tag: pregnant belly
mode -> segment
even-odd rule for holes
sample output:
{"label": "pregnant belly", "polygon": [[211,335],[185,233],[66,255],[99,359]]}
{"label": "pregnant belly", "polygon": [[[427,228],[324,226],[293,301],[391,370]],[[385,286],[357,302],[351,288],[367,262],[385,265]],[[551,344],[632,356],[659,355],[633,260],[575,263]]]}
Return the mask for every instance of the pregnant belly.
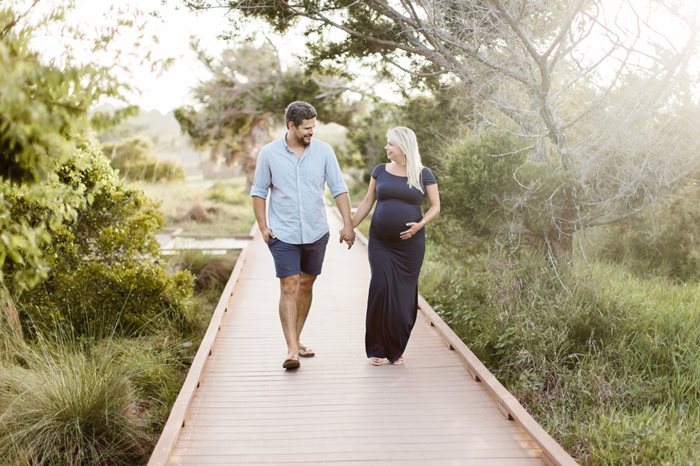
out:
{"label": "pregnant belly", "polygon": [[397,240],[400,232],[407,230],[406,222],[418,222],[421,218],[421,212],[419,206],[408,204],[398,201],[384,201],[378,204],[372,217],[371,229],[374,233],[379,234],[384,237],[395,237]]}

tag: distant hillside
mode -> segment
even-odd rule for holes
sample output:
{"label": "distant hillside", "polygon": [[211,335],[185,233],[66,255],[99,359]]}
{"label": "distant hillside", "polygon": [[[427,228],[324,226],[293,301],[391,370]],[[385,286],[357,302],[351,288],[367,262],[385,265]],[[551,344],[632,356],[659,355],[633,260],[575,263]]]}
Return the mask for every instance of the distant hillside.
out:
{"label": "distant hillside", "polygon": [[[191,176],[201,175],[200,162],[206,158],[206,154],[194,148],[189,137],[181,133],[179,125],[176,120],[172,111],[164,114],[157,110],[142,111],[137,115],[126,120],[119,125],[97,135],[102,142],[112,142],[136,136],[144,136],[152,140],[154,146],[153,155],[164,160],[176,161],[183,165],[187,174]],[[95,110],[103,112],[113,111],[114,107],[104,105]]]}

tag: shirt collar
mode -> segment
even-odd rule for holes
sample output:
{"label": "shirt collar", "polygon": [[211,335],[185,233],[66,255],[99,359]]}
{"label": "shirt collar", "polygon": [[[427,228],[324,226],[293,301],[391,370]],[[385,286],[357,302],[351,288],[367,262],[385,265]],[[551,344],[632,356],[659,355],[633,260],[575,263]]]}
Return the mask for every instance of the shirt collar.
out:
{"label": "shirt collar", "polygon": [[[283,146],[286,150],[286,151],[290,153],[294,153],[290,148],[288,144],[287,139],[288,134],[286,131],[281,138]],[[303,155],[304,154],[306,154],[307,150],[311,150],[311,145],[314,144],[314,140],[312,139],[309,145],[304,147]]]}

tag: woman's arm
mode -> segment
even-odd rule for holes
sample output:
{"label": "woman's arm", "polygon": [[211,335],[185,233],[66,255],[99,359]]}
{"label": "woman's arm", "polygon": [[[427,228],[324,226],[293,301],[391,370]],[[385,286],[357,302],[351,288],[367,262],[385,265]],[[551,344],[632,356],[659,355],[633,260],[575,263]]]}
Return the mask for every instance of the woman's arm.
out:
{"label": "woman's arm", "polygon": [[363,200],[360,203],[357,208],[352,220],[352,225],[355,229],[367,216],[371,210],[375,202],[376,198],[376,181],[374,178],[370,178],[370,181],[367,193]]}
{"label": "woman's arm", "polygon": [[432,184],[425,187],[430,204],[430,208],[419,222],[410,222],[405,225],[409,228],[399,234],[402,240],[406,240],[412,237],[420,231],[424,226],[438,215],[440,211],[440,201],[439,192],[437,184]]}
{"label": "woman's arm", "polygon": [[441,209],[440,202],[439,190],[437,184],[432,184],[425,187],[428,197],[430,203],[430,207],[423,217],[420,223],[424,226],[438,215]]}

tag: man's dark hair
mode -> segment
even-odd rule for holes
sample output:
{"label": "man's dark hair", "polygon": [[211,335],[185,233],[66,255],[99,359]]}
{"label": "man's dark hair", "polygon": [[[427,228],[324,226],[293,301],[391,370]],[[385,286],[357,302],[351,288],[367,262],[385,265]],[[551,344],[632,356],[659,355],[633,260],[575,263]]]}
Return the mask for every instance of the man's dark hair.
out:
{"label": "man's dark hair", "polygon": [[302,124],[303,120],[315,118],[317,115],[316,111],[312,105],[303,101],[295,101],[288,105],[285,111],[286,124],[291,121],[295,127],[297,127]]}

